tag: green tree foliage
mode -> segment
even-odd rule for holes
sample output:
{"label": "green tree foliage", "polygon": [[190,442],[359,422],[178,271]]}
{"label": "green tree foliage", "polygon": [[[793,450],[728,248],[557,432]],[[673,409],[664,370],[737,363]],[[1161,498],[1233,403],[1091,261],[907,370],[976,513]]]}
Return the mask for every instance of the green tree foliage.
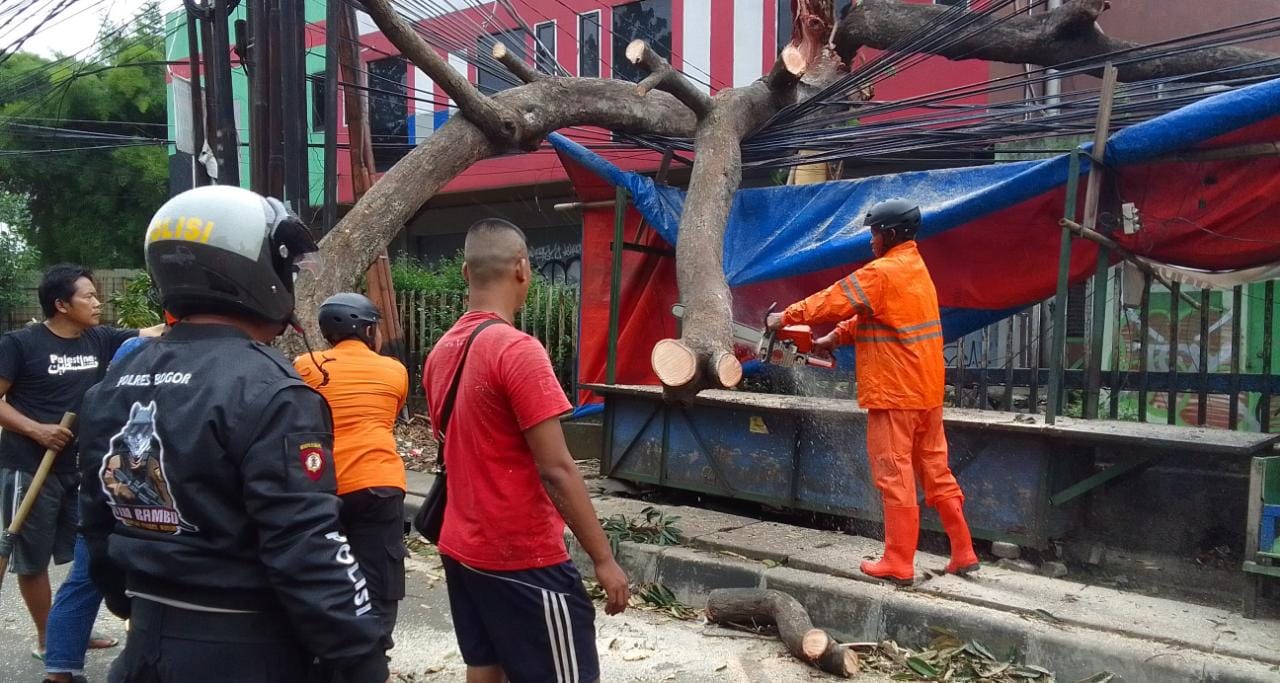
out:
{"label": "green tree foliage", "polygon": [[162,310],[153,291],[152,281],[147,271],[141,271],[138,275],[127,282],[124,288],[111,297],[110,302],[116,310],[116,324],[121,327],[132,328],[143,328],[155,325],[163,321]]}
{"label": "green tree foliage", "polygon": [[67,129],[141,138],[166,138],[164,28],[158,5],[150,3],[137,17],[119,24],[103,26],[93,58],[50,59],[19,53],[0,66],[0,184],[27,196],[31,219],[26,235],[48,261],[72,261],[98,267],[134,267],[142,264],[142,240],[149,217],[168,196],[167,150],[162,143],[69,136]]}
{"label": "green tree foliage", "polygon": [[[437,341],[465,311],[467,286],[462,274],[463,257],[461,252],[428,266],[411,259],[399,259],[391,265],[392,281],[405,316],[401,321],[415,357],[423,357]],[[517,327],[537,338],[547,350],[557,375],[567,391],[573,379],[577,353],[576,335],[578,312],[578,291],[570,285],[549,282],[535,272],[525,304],[514,322]]]}
{"label": "green tree foliage", "polygon": [[24,235],[29,228],[31,219],[27,206],[27,198],[23,195],[0,190],[0,320],[7,319],[11,307],[26,301],[30,293],[23,286],[38,265],[39,257],[38,251],[27,243]]}

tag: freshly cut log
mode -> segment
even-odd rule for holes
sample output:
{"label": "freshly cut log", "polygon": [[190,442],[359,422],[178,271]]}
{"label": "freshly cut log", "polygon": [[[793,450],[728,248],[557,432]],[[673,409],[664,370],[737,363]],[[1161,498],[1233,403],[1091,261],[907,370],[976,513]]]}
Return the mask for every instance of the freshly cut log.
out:
{"label": "freshly cut log", "polygon": [[777,626],[779,638],[792,656],[824,672],[849,678],[859,672],[860,662],[856,652],[849,647],[841,645],[825,631],[814,627],[806,610],[794,597],[780,591],[768,589],[716,589],[709,594],[706,611],[708,621],[720,624],[739,624],[748,623]]}

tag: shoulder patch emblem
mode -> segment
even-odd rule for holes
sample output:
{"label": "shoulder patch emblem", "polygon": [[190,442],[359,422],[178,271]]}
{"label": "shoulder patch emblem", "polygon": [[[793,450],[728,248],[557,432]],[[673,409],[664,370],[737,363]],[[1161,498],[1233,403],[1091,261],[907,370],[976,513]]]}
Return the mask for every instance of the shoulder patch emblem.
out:
{"label": "shoulder patch emblem", "polygon": [[319,480],[323,474],[325,465],[324,450],[322,444],[314,442],[301,444],[299,447],[299,459],[304,472],[313,482]]}

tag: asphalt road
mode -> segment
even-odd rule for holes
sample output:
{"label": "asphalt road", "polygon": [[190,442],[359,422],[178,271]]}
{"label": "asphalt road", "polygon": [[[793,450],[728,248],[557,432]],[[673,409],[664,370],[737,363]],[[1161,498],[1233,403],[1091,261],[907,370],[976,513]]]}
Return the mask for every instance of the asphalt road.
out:
{"label": "asphalt road", "polygon": [[[680,621],[656,612],[632,609],[619,617],[598,616],[597,637],[604,682],[756,683],[793,683],[832,679],[793,660],[775,640],[711,627],[696,622]],[[462,681],[465,669],[453,636],[442,573],[435,557],[416,555],[409,560],[409,594],[401,606],[392,665],[395,680],[414,683]],[[7,683],[40,682],[43,665],[29,655],[35,644],[34,633],[12,576],[8,576],[0,596],[0,681]],[[90,682],[105,682],[108,666],[121,648],[90,652],[86,672]],[[98,632],[125,639],[124,624],[102,609],[98,621]],[[54,568],[55,585],[65,576],[68,566]],[[864,675],[858,680],[879,683],[889,679]]]}

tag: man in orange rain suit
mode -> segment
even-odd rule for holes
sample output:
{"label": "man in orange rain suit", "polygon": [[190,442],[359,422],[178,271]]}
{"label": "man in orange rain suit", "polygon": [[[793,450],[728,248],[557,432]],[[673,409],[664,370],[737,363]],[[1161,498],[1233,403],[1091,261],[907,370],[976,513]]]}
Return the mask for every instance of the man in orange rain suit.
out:
{"label": "man in orange rain suit", "polygon": [[[408,378],[405,366],[393,358],[380,355],[379,309],[366,297],[356,293],[338,293],[322,303],[318,313],[320,332],[334,348],[315,354],[303,354],[294,361],[300,377],[321,394],[329,405],[334,425],[333,457],[338,495],[342,500],[339,521],[368,584],[371,604],[383,627],[383,650],[392,648],[399,601],[405,597],[404,503],[407,477],[394,435],[395,421],[408,396]],[[323,680],[332,673],[326,671],[320,675]]]}
{"label": "man in orange rain suit", "polygon": [[881,492],[884,512],[885,550],[882,560],[860,564],[863,573],[902,584],[912,583],[919,528],[916,479],[922,483],[926,503],[937,510],[952,546],[947,573],[968,574],[979,566],[963,511],[963,494],[948,464],[948,448],[943,429],[944,366],[940,314],[935,288],[914,240],[920,221],[919,207],[907,201],[893,200],[874,205],[865,217],[864,225],[871,229],[874,260],[839,282],[769,317],[769,329],[798,324],[839,323],[833,332],[815,341],[815,348],[829,350],[838,344],[855,344],[858,404],[868,410],[867,445],[874,483]]}

